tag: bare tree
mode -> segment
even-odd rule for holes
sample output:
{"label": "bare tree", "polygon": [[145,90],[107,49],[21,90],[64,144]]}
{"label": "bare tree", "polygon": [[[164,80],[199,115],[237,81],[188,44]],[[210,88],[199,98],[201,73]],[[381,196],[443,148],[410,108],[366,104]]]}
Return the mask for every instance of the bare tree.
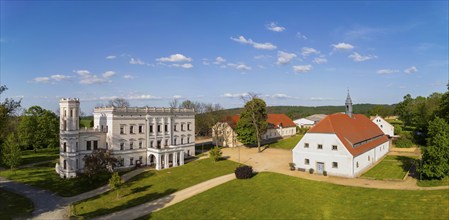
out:
{"label": "bare tree", "polygon": [[108,105],[110,107],[130,107],[130,105],[129,101],[123,98],[116,98],[112,100],[109,100]]}
{"label": "bare tree", "polygon": [[173,100],[169,102],[169,107],[172,108],[178,108],[180,106],[179,101],[179,100],[175,98],[174,100],[173,98]]}

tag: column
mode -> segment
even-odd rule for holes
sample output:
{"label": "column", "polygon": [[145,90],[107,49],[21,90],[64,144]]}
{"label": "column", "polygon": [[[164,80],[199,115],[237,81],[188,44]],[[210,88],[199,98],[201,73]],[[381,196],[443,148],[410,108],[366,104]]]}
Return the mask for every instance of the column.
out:
{"label": "column", "polygon": [[156,170],[160,170],[161,168],[161,157],[162,156],[158,155],[156,157],[155,155]]}
{"label": "column", "polygon": [[184,151],[183,149],[180,153],[180,161],[179,165],[182,166],[180,165],[184,165]]}
{"label": "column", "polygon": [[179,166],[178,165],[178,161],[177,163],[178,157],[178,152],[174,152],[173,155],[173,167]]}
{"label": "column", "polygon": [[165,161],[164,159],[165,162],[164,163],[164,168],[169,168],[169,153],[165,153],[164,156]]}

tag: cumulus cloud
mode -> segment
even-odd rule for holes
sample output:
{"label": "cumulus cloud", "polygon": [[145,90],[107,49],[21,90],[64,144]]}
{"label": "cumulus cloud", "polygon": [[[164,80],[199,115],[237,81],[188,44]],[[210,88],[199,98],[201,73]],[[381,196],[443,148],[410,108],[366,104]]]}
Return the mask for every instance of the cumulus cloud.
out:
{"label": "cumulus cloud", "polygon": [[50,78],[48,77],[37,77],[33,79],[32,82],[39,83],[48,83],[50,82]]}
{"label": "cumulus cloud", "polygon": [[192,60],[193,59],[182,54],[174,54],[167,57],[163,57],[156,59],[156,61],[163,62],[191,62]]}
{"label": "cumulus cloud", "polygon": [[106,71],[105,74],[104,72],[102,76],[105,78],[109,78],[117,74],[113,71]]}
{"label": "cumulus cloud", "polygon": [[222,63],[226,62],[226,58],[225,60],[224,58],[219,56],[218,58],[217,56],[214,62],[214,64],[219,65]]}
{"label": "cumulus cloud", "polygon": [[296,65],[298,66],[293,66],[293,70],[298,73],[302,73],[310,71],[312,68],[312,66],[310,65]]}
{"label": "cumulus cloud", "polygon": [[54,84],[56,82],[68,80],[72,77],[70,76],[68,76],[59,74],[55,74],[47,77],[37,77],[31,80],[31,82],[36,83],[49,83]]}
{"label": "cumulus cloud", "polygon": [[306,37],[308,36],[306,36],[303,34],[299,32],[298,31],[296,35],[297,37],[297,38],[305,40],[309,39]]}
{"label": "cumulus cloud", "polygon": [[245,37],[241,36],[240,36],[237,38],[231,37],[230,39],[237,42],[244,44],[248,44],[253,46],[254,48],[264,50],[273,50],[277,48],[276,46],[272,44],[267,42],[268,43],[259,43],[255,42],[251,39],[246,39]]}
{"label": "cumulus cloud", "polygon": [[145,65],[146,63],[137,58],[135,59],[136,58],[131,58],[129,62],[130,64],[137,65]]}
{"label": "cumulus cloud", "polygon": [[238,70],[243,71],[251,70],[252,69],[251,67],[246,65],[242,63],[235,64],[233,63],[228,63],[228,66],[232,67]]}
{"label": "cumulus cloud", "polygon": [[224,94],[220,97],[231,98],[235,98],[248,97],[249,95],[249,93],[226,93]]}
{"label": "cumulus cloud", "polygon": [[193,65],[190,63],[186,63],[182,64],[173,64],[169,66],[176,67],[187,69],[193,68]]}
{"label": "cumulus cloud", "polygon": [[327,59],[323,56],[318,57],[314,58],[313,62],[317,64],[322,64],[327,63]]}
{"label": "cumulus cloud", "polygon": [[281,51],[278,51],[278,55],[277,64],[281,65],[285,65],[290,63],[292,59],[293,59],[298,56],[297,55],[293,53],[289,53]]}
{"label": "cumulus cloud", "polygon": [[357,62],[361,62],[377,58],[377,56],[373,55],[368,55],[364,56],[359,54],[360,53],[354,52],[352,54],[347,57],[350,58],[354,61]]}
{"label": "cumulus cloud", "polygon": [[134,76],[130,75],[124,75],[123,77],[124,79],[128,79],[129,80],[134,79]]}
{"label": "cumulus cloud", "polygon": [[311,54],[319,54],[320,52],[313,48],[303,47],[301,50],[301,52],[302,56],[306,57],[310,55]]}
{"label": "cumulus cloud", "polygon": [[57,74],[55,75],[51,75],[50,78],[56,81],[59,81],[68,80],[72,77],[70,76],[63,75]]}
{"label": "cumulus cloud", "polygon": [[330,46],[332,46],[334,50],[351,50],[355,47],[352,45],[347,43],[341,42],[337,44],[333,44]]}
{"label": "cumulus cloud", "polygon": [[381,69],[376,72],[379,74],[383,74],[381,75],[385,74],[389,74],[399,72],[398,70],[388,69]]}
{"label": "cumulus cloud", "polygon": [[282,32],[287,29],[284,27],[279,26],[276,22],[272,22],[268,24],[267,23],[266,27],[268,30],[276,32]]}
{"label": "cumulus cloud", "polygon": [[410,74],[418,71],[418,70],[415,66],[411,66],[411,67],[404,70],[405,73]]}
{"label": "cumulus cloud", "polygon": [[118,56],[110,55],[105,58],[111,60],[112,59],[116,59],[117,57]]}
{"label": "cumulus cloud", "polygon": [[104,73],[101,77],[97,75],[91,73],[87,70],[76,70],[74,71],[80,78],[80,79],[79,83],[82,84],[90,85],[91,84],[95,84],[110,83],[111,81],[109,78],[114,75],[115,75],[115,72],[111,71],[108,71]]}
{"label": "cumulus cloud", "polygon": [[182,99],[184,98],[180,95],[174,95],[173,98],[176,99]]}
{"label": "cumulus cloud", "polygon": [[267,98],[276,99],[296,99],[296,97],[291,96],[281,93],[275,93],[277,94],[270,95],[266,95]]}

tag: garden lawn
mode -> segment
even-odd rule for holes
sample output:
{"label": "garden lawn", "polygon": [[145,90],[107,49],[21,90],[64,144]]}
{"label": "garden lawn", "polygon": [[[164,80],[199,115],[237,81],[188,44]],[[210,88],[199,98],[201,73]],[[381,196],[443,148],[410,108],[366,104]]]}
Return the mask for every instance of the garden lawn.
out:
{"label": "garden lawn", "polygon": [[381,180],[393,179],[397,179],[402,180],[405,176],[407,172],[413,164],[416,159],[411,157],[401,156],[392,156],[388,155],[379,163],[374,167],[367,172],[362,175],[362,177],[366,177]]}
{"label": "garden lawn", "polygon": [[2,189],[0,189],[0,219],[10,219],[23,218],[23,219],[31,217],[31,214],[33,210],[33,203],[28,199],[27,198],[12,192],[6,191]]}
{"label": "garden lawn", "polygon": [[426,191],[388,190],[344,186],[308,180],[275,173],[261,172],[251,179],[245,180],[233,180],[211,189],[174,205],[139,219],[268,219],[445,219],[449,219],[449,190]]}
{"label": "garden lawn", "polygon": [[39,162],[53,160],[59,158],[59,148],[46,148],[42,149],[38,149],[35,153],[34,150],[28,150],[22,151],[22,157],[21,155],[22,160],[20,165],[24,165]]}
{"label": "garden lawn", "polygon": [[114,212],[138,205],[150,201],[157,199],[194,185],[198,184],[207,180],[227,174],[232,173],[239,164],[231,161],[225,160],[214,162],[210,159],[203,159],[191,162],[182,166],[158,171],[154,170],[143,173],[135,177],[131,180],[125,183],[119,190],[119,198],[116,197],[116,191],[111,191],[101,195],[74,204],[72,211],[74,215],[89,218]]}
{"label": "garden lawn", "polygon": [[84,176],[71,179],[62,179],[55,171],[55,163],[44,163],[46,164],[37,165],[32,167],[22,168],[14,170],[10,170],[0,171],[0,176],[19,182],[27,184],[41,188],[49,190],[56,193],[61,196],[72,196],[95,189],[108,183],[108,180],[111,174],[107,173],[98,175],[94,180],[90,181]]}
{"label": "garden lawn", "polygon": [[80,122],[80,127],[84,127],[89,128],[91,127],[91,121],[93,120],[89,119],[81,119]]}
{"label": "garden lawn", "polygon": [[301,139],[302,139],[303,135],[297,135],[284,139],[279,140],[274,143],[269,144],[268,147],[271,148],[289,149],[293,149]]}
{"label": "garden lawn", "polygon": [[423,187],[443,186],[449,186],[449,178],[448,176],[440,180],[422,180],[418,181],[417,185]]}

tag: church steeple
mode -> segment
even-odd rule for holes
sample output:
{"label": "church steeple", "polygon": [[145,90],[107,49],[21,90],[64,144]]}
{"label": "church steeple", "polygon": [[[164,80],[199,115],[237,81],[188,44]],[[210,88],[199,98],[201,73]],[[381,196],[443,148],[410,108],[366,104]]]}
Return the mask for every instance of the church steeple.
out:
{"label": "church steeple", "polygon": [[350,117],[352,118],[352,101],[349,93],[349,89],[348,91],[347,98],[345,103],[346,109],[345,113]]}

